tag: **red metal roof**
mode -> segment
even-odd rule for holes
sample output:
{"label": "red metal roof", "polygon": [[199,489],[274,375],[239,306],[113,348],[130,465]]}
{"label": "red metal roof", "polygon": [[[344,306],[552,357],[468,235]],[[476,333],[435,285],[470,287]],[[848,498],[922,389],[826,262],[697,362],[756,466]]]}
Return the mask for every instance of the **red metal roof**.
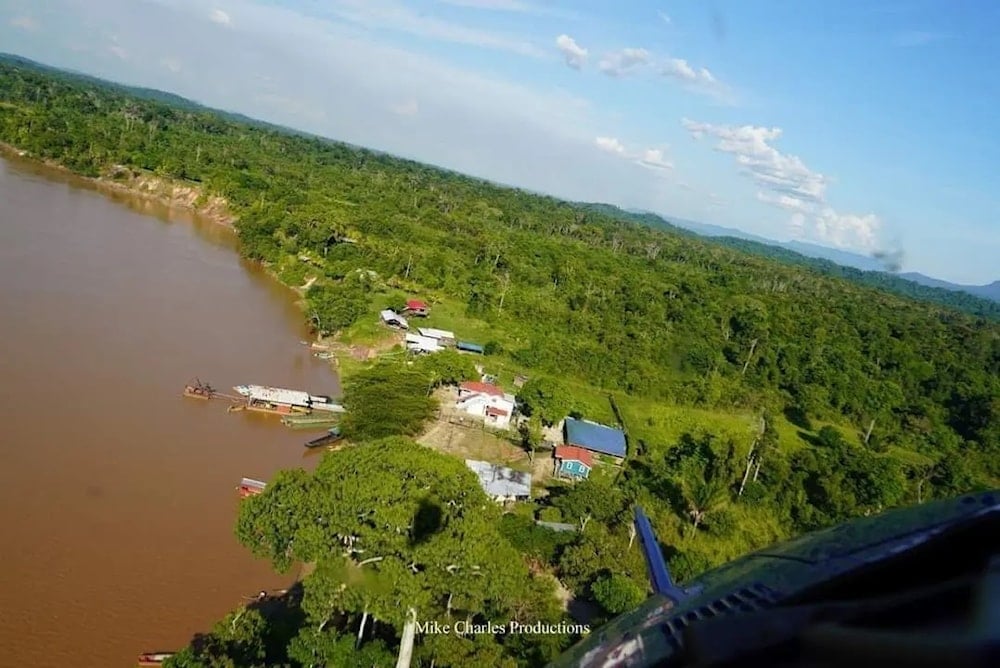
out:
{"label": "red metal roof", "polygon": [[418,300],[408,300],[406,303],[406,307],[409,309],[427,309],[427,305],[425,302]]}
{"label": "red metal roof", "polygon": [[509,415],[508,411],[498,408],[489,405],[486,409],[486,414],[493,417],[504,416]]}
{"label": "red metal roof", "polygon": [[594,460],[591,452],[583,448],[575,446],[557,446],[555,449],[555,458],[563,460],[576,460],[593,469]]}
{"label": "red metal roof", "polygon": [[504,393],[502,389],[497,386],[486,383],[473,381],[467,381],[460,384],[460,389],[464,391],[491,395],[496,396],[503,396]]}

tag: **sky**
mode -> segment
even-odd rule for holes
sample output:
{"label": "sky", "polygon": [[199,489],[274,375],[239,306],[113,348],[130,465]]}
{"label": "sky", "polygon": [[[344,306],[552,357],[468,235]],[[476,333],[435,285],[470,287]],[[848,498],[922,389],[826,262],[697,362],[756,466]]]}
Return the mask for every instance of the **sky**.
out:
{"label": "sky", "polygon": [[799,239],[863,254],[902,250],[904,268],[960,283],[986,283],[1000,278],[1000,61],[1000,4],[986,0],[766,0],[560,0],[0,0],[0,50],[110,79],[174,92],[205,104],[571,200],[596,201],[734,228],[780,241]]}

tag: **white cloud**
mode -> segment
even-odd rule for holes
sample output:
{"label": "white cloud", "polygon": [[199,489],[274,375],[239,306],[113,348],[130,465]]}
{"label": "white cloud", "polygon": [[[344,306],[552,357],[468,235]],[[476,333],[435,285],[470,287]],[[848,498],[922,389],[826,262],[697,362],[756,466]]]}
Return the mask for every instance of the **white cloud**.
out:
{"label": "white cloud", "polygon": [[114,44],[108,47],[108,49],[113,55],[122,60],[128,60],[128,52],[124,48],[117,44]]}
{"label": "white cloud", "polygon": [[229,14],[219,9],[213,9],[209,16],[210,20],[218,24],[227,26],[231,25],[231,19]]}
{"label": "white cloud", "polygon": [[626,74],[633,69],[638,66],[648,63],[650,59],[650,54],[646,49],[640,48],[625,48],[620,51],[614,52],[606,55],[598,64],[598,69],[602,72],[610,76],[617,77]]}
{"label": "white cloud", "polygon": [[814,219],[814,230],[819,240],[832,244],[840,248],[858,249],[870,252],[877,250],[879,246],[879,233],[881,229],[881,220],[874,214],[861,215],[849,214],[841,214],[828,207],[822,210]]}
{"label": "white cloud", "polygon": [[638,160],[639,164],[643,166],[655,169],[673,169],[673,164],[665,159],[662,150],[650,148],[643,151]]}
{"label": "white cloud", "polygon": [[667,25],[672,25],[673,22],[671,17],[666,13],[660,10],[658,13],[659,18]]}
{"label": "white cloud", "polygon": [[162,58],[159,63],[166,69],[171,72],[176,74],[180,72],[182,68],[180,61],[174,58]]}
{"label": "white cloud", "polygon": [[662,76],[678,81],[685,87],[692,91],[712,97],[721,102],[728,104],[733,104],[735,99],[729,87],[718,80],[716,76],[708,69],[704,67],[694,67],[687,60],[680,58],[670,58],[660,66],[659,71]]}
{"label": "white cloud", "polygon": [[631,161],[638,165],[655,170],[668,170],[673,169],[673,164],[665,159],[663,149],[649,148],[635,152],[629,151],[619,139],[613,137],[599,136],[594,139],[594,144],[602,151]]}
{"label": "white cloud", "polygon": [[410,99],[392,106],[393,113],[402,116],[415,116],[419,111],[419,104],[417,100],[411,97]]}
{"label": "white cloud", "polygon": [[845,248],[854,248],[869,251],[876,247],[881,223],[876,215],[839,214],[826,203],[827,178],[822,174],[809,169],[799,157],[782,153],[770,144],[781,137],[782,129],[774,127],[712,125],[683,119],[682,124],[694,138],[699,140],[709,136],[719,139],[714,149],[733,155],[742,172],[764,189],[757,193],[757,200],[794,212],[790,224],[794,233],[803,234],[808,215],[812,222],[811,230],[818,240]]}
{"label": "white cloud", "polygon": [[564,33],[556,38],[555,42],[558,49],[563,55],[566,63],[569,67],[578,70],[582,68],[585,63],[588,56],[588,51],[577,44],[573,38]]}
{"label": "white cloud", "polygon": [[616,155],[626,155],[626,150],[624,146],[617,138],[609,137],[596,137],[595,142],[597,147],[606,152]]}
{"label": "white cloud", "polygon": [[25,15],[23,16],[18,16],[10,19],[9,24],[12,27],[31,32],[38,30],[39,24],[35,19],[30,16]]}

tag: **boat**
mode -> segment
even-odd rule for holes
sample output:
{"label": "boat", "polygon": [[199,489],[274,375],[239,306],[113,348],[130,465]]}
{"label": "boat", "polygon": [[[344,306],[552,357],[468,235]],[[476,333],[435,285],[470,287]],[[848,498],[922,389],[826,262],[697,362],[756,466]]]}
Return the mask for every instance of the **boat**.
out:
{"label": "boat", "polygon": [[343,435],[339,426],[336,426],[329,429],[327,434],[324,435],[305,443],[305,447],[310,448],[320,447],[333,444],[343,439]]}
{"label": "boat", "polygon": [[313,395],[303,391],[257,385],[236,385],[233,389],[242,396],[247,398],[247,407],[252,409],[284,414],[294,411],[307,413],[316,410],[339,413],[344,413],[344,407],[334,402],[328,395]]}
{"label": "boat", "polygon": [[213,398],[217,393],[213,387],[210,384],[201,382],[199,378],[192,383],[185,385],[184,392],[184,396],[192,398],[204,399],[207,400]]}
{"label": "boat", "polygon": [[155,652],[153,653],[144,653],[139,655],[137,665],[140,666],[160,666],[169,658],[176,654],[172,652]]}
{"label": "boat", "polygon": [[262,493],[266,487],[266,483],[262,481],[244,477],[241,482],[238,488],[241,498],[245,498]]}

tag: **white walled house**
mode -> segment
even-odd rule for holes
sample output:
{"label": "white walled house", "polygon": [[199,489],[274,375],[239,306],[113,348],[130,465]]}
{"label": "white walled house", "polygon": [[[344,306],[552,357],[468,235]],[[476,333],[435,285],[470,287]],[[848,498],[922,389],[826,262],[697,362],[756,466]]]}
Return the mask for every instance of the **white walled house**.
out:
{"label": "white walled house", "polygon": [[499,429],[509,429],[515,408],[515,400],[513,395],[505,394],[501,388],[487,383],[469,381],[460,384],[456,406],[460,410],[466,413],[483,419],[486,425]]}

